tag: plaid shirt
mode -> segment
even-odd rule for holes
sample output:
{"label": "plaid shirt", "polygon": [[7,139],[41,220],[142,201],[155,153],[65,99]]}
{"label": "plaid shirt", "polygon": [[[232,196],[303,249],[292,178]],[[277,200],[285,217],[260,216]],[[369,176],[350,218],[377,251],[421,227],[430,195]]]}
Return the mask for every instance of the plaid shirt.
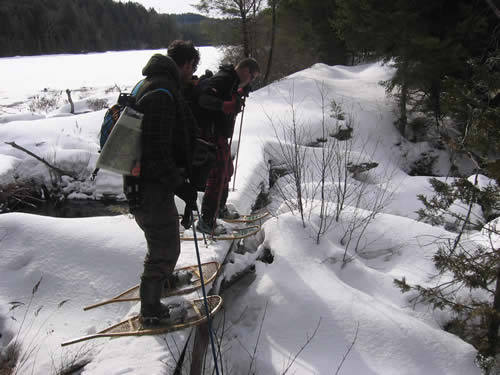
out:
{"label": "plaid shirt", "polygon": [[166,186],[167,190],[174,191],[184,180],[190,167],[191,149],[191,131],[194,127],[192,116],[180,93],[180,81],[177,68],[173,60],[161,55],[154,55],[148,66],[152,73],[147,70],[147,77],[137,95],[138,100],[150,91],[160,88],[169,90],[173,97],[162,91],[158,91],[151,94],[141,103],[140,108],[144,115],[142,125],[142,142],[141,179],[158,182]]}
{"label": "plaid shirt", "polygon": [[174,102],[167,93],[159,92],[152,95],[151,97],[142,107],[144,115],[142,127],[142,139],[143,151],[141,163],[141,177],[148,179],[159,180],[175,185],[180,178],[180,174],[179,167],[175,161],[174,152],[174,129],[177,124],[176,107]]}

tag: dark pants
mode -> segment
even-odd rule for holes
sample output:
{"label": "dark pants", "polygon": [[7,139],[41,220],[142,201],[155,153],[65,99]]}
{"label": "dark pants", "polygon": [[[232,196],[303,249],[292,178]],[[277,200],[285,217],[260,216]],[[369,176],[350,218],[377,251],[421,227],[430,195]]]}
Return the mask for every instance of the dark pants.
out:
{"label": "dark pants", "polygon": [[[217,146],[216,161],[215,165],[210,172],[207,182],[202,203],[202,213],[203,221],[212,226],[216,213],[217,207],[221,208],[225,206],[228,195],[229,187],[229,182],[233,173],[233,166],[230,151],[230,147],[227,138],[219,136],[217,139]],[[220,204],[219,201],[219,195],[220,197]]]}
{"label": "dark pants", "polygon": [[172,274],[178,259],[180,252],[179,221],[173,193],[166,190],[165,186],[161,184],[143,183],[141,187],[141,195],[139,207],[133,210],[136,222],[144,232],[147,243],[148,250],[144,262],[144,270],[141,278],[141,282],[149,280],[156,283],[162,282]]}

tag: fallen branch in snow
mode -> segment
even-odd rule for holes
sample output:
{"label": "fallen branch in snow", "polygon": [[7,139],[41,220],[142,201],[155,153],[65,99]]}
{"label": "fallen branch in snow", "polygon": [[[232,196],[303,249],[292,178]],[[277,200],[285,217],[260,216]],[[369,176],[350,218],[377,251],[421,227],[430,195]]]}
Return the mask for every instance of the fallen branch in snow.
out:
{"label": "fallen branch in snow", "polygon": [[0,212],[5,212],[14,211],[18,205],[24,205],[29,206],[35,208],[37,207],[35,203],[41,203],[44,201],[37,197],[36,187],[34,188],[27,183],[11,183],[9,184],[0,186]]}
{"label": "fallen branch in snow", "polygon": [[66,175],[76,179],[78,179],[70,172],[62,170],[59,168],[52,165],[44,159],[40,157],[28,150],[23,147],[18,145],[14,142],[4,142],[4,143],[24,152],[45,164],[47,166],[55,171],[61,176]]}

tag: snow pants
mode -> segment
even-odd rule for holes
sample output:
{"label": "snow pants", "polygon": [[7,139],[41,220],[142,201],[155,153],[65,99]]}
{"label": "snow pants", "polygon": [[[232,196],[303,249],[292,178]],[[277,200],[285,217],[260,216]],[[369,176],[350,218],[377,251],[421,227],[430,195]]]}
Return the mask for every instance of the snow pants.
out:
{"label": "snow pants", "polygon": [[147,242],[147,253],[145,257],[143,274],[140,282],[149,281],[156,283],[161,281],[163,283],[172,273],[176,265],[180,252],[179,220],[173,192],[169,192],[163,184],[146,182],[141,185],[141,196],[139,206],[133,210],[136,222],[143,231]]}
{"label": "snow pants", "polygon": [[[229,183],[234,169],[230,153],[230,147],[227,138],[219,136],[216,141],[217,148],[215,165],[210,172],[207,182],[202,203],[202,217],[204,222],[213,227],[213,225],[217,207],[222,208],[225,206],[228,195],[229,187]],[[220,204],[219,201],[219,194],[220,196]]]}

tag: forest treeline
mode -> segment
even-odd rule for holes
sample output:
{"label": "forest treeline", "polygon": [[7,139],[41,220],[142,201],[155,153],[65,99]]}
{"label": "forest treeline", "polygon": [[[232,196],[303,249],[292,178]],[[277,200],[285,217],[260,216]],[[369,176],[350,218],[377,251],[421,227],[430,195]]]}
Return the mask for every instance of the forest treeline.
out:
{"label": "forest treeline", "polygon": [[[170,15],[157,13],[133,2],[122,3],[111,0],[1,0],[0,5],[0,56],[89,52],[114,50],[166,48],[173,39],[189,39],[197,45],[225,45],[225,60],[233,63],[245,55],[258,59],[263,71],[258,87],[317,63],[351,65],[365,62],[382,61],[395,67],[395,75],[384,84],[388,94],[394,96],[397,106],[397,126],[403,136],[411,141],[432,140],[440,146],[454,148],[458,152],[466,152],[478,166],[500,179],[500,51],[500,11],[492,0],[437,0],[431,1],[389,0],[193,0],[201,14]],[[207,17],[214,12],[222,16],[216,19]]]}
{"label": "forest treeline", "polygon": [[192,39],[197,45],[205,45],[210,42],[198,31],[200,21],[206,17],[198,15],[175,15],[159,14],[155,11],[145,9],[142,5],[132,2],[122,3],[111,0],[1,0],[0,8],[0,56],[30,55],[64,53],[96,52],[111,50],[150,49],[163,48],[176,38]]}
{"label": "forest treeline", "polygon": [[[264,68],[262,84],[278,79],[316,63],[351,65],[367,62],[381,61],[395,67],[395,73],[391,79],[382,83],[397,104],[395,125],[408,141],[430,141],[437,147],[450,149],[452,155],[462,155],[469,159],[484,173],[488,173],[500,181],[500,10],[492,0],[442,0],[424,1],[402,0],[269,0],[265,2],[261,0],[198,0],[198,9],[205,14],[216,11],[233,20],[233,24],[225,23],[218,26],[229,29],[222,33],[212,25],[206,32],[214,42],[234,46],[228,53],[228,59],[237,60],[238,56],[254,56]],[[427,169],[414,173],[432,174],[433,160],[429,160]]]}

